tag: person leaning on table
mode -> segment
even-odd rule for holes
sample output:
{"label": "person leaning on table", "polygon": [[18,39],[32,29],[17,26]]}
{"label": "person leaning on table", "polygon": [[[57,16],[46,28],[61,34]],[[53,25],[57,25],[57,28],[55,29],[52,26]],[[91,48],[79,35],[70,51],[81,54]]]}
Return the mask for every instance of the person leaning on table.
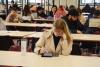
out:
{"label": "person leaning on table", "polygon": [[17,9],[13,8],[15,9],[12,9],[11,13],[9,13],[9,14],[6,18],[6,22],[18,23],[23,21],[22,20],[21,15],[18,14]]}
{"label": "person leaning on table", "polygon": [[54,24],[53,29],[49,30],[44,32],[43,35],[36,44],[35,50],[34,51],[38,54],[40,55],[46,52],[49,52],[53,54],[54,57],[56,55],[54,54],[63,55],[69,55],[70,54],[72,50],[72,46],[73,42],[71,35],[68,29],[68,27],[65,22],[64,20],[60,19],[59,19],[55,21]]}

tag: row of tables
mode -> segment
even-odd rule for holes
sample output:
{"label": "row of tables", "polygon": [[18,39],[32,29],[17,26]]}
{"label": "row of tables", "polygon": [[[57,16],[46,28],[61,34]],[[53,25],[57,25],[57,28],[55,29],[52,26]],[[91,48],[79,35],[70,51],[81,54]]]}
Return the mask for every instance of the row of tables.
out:
{"label": "row of tables", "polygon": [[[15,37],[28,38],[40,38],[43,34],[43,32],[33,32],[19,31],[0,31],[0,36],[6,36]],[[93,41],[100,42],[100,35],[92,34],[72,34],[73,39],[79,41]]]}

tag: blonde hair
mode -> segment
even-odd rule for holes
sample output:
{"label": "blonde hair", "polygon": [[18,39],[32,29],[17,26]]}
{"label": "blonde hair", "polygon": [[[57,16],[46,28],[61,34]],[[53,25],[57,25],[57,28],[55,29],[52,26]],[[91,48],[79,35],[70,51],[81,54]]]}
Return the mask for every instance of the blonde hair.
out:
{"label": "blonde hair", "polygon": [[71,36],[71,34],[68,28],[68,26],[64,20],[63,19],[59,19],[54,22],[54,27],[56,28],[60,28],[65,34],[69,45],[73,40]]}

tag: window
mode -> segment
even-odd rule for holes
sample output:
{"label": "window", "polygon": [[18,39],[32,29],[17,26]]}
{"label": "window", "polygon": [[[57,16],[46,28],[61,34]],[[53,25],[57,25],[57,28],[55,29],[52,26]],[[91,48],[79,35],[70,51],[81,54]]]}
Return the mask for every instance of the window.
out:
{"label": "window", "polygon": [[[100,0],[80,0],[80,5],[86,5],[86,4],[94,5],[95,2],[95,5],[98,4],[100,5]],[[94,1],[96,1],[94,2]]]}
{"label": "window", "polygon": [[29,0],[30,3],[42,3],[40,2],[44,3],[44,0]]}
{"label": "window", "polygon": [[95,0],[96,5],[97,4],[100,4],[100,0]]}

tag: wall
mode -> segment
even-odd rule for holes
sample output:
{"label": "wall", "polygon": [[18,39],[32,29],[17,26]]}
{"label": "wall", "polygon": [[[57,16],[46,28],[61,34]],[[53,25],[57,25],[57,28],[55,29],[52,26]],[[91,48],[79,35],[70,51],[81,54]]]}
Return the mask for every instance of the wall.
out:
{"label": "wall", "polygon": [[[60,5],[58,4],[66,6],[67,3],[68,6],[73,5],[77,7],[78,7],[78,0],[62,0],[58,1],[60,0],[55,0],[55,5],[59,6]],[[59,3],[59,2],[60,2],[61,3]]]}

